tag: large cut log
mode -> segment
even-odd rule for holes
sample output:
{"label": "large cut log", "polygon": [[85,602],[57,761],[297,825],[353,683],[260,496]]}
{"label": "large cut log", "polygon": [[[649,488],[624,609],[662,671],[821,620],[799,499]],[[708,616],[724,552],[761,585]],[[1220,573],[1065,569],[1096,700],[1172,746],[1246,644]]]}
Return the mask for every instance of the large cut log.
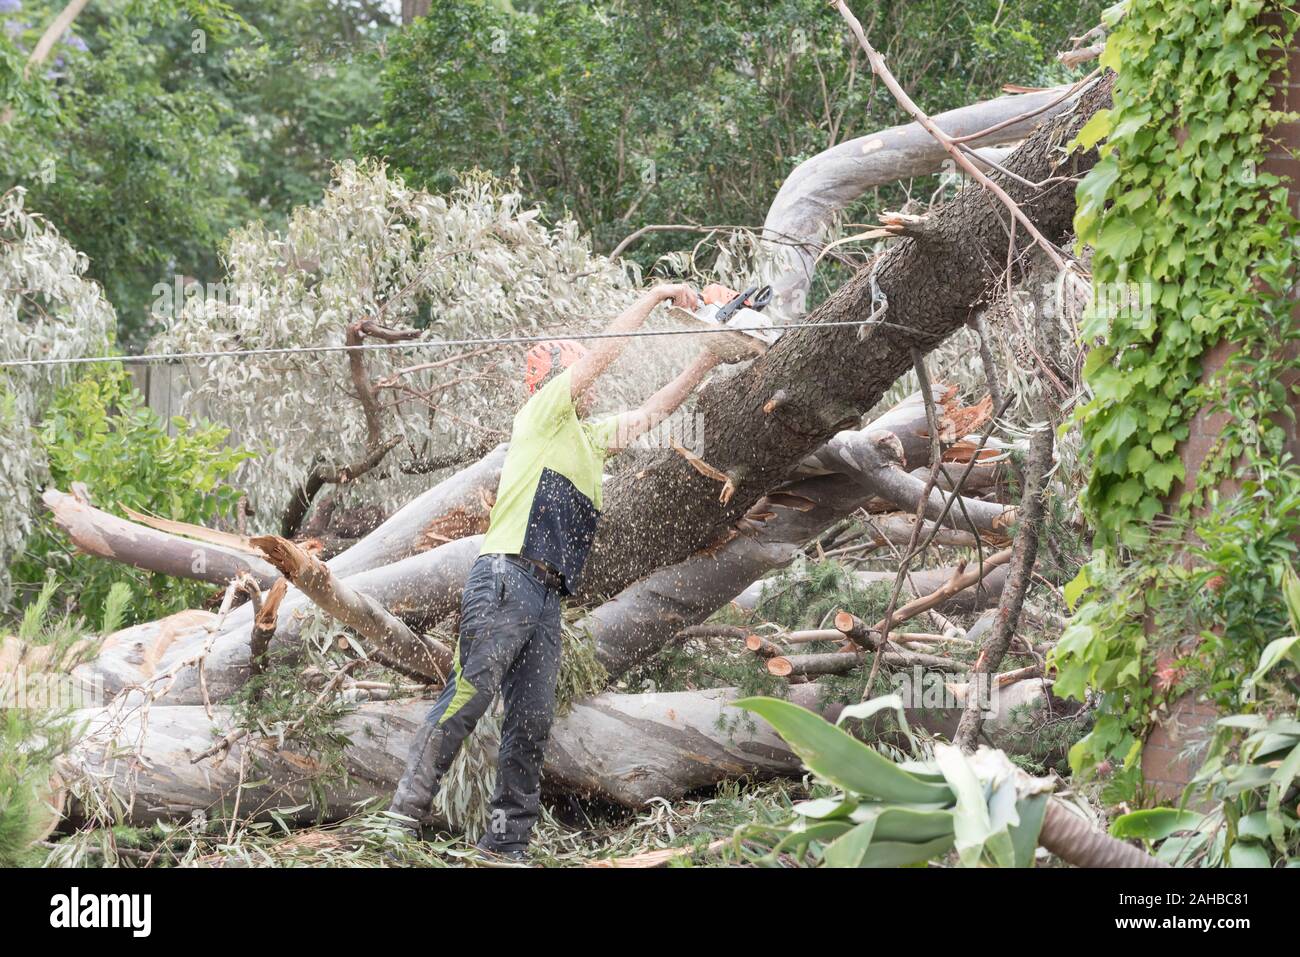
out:
{"label": "large cut log", "polygon": [[[722,503],[719,484],[673,450],[660,451],[646,467],[620,474],[605,485],[606,508],[579,591],[586,600],[611,596],[652,569],[677,562],[713,543],[803,458],[840,430],[851,427],[912,364],[912,349],[928,352],[967,322],[971,308],[988,298],[1005,275],[1000,265],[1009,262],[1012,283],[1020,279],[1029,246],[1020,234],[1009,244],[1007,208],[982,189],[971,187],[912,227],[912,234],[883,253],[812,313],[804,326],[783,335],[766,355],[737,375],[713,380],[699,396],[697,411],[703,426],[701,459],[727,477],[732,494]],[[1045,237],[1059,243],[1069,234],[1074,210],[1074,177],[1085,173],[1096,161],[1095,149],[1067,154],[1063,148],[1092,115],[1111,101],[1109,76],[1085,89],[1072,107],[1036,130],[1005,163],[1018,179],[999,173],[994,177]],[[875,315],[877,323],[865,326],[831,324],[865,322]]]}
{"label": "large cut log", "polygon": [[[763,233],[772,249],[777,265],[772,282],[775,307],[791,318],[802,315],[817,250],[824,244],[837,216],[875,187],[940,171],[950,156],[918,123],[909,123],[844,141],[802,162],[786,179],[768,210]],[[955,109],[933,117],[940,129],[957,138],[998,126],[992,133],[969,142],[975,148],[1019,141],[1039,123],[1068,108],[1068,86],[1023,95],[1007,96]],[[1005,151],[998,150],[990,157],[999,163],[1005,162]],[[1023,118],[1037,109],[1043,112]]]}
{"label": "large cut log", "polygon": [[[800,762],[765,722],[746,721],[743,713],[727,707],[738,695],[734,688],[708,691],[628,695],[608,693],[576,703],[553,724],[544,771],[546,784],[636,808],[653,797],[671,798],[736,777],[762,778],[799,772]],[[165,707],[129,710],[122,719],[115,709],[77,715],[88,724],[80,744],[61,762],[60,775],[75,792],[84,786],[107,786],[127,809],[128,820],[138,824],[185,817],[198,808],[214,815],[223,804],[229,810],[242,783],[241,813],[252,814],[309,803],[313,775],[323,770],[315,758],[290,744],[281,750],[275,740],[249,735],[197,764],[190,760],[210,749],[229,727],[229,708]],[[429,710],[429,700],[366,702],[341,718],[334,728],[349,741],[342,758],[348,772],[348,783],[324,786],[322,798],[327,819],[354,814],[357,802],[389,796],[402,772],[412,735]],[[792,689],[793,701],[816,709],[818,694],[811,686]],[[304,823],[315,818],[313,809],[303,808],[287,817]],[[73,808],[74,818],[86,812]]]}
{"label": "large cut log", "polygon": [[[257,817],[277,808],[297,808],[281,815],[287,820],[308,824],[318,816],[335,820],[356,813],[358,802],[389,798],[403,770],[410,741],[431,702],[420,699],[363,703],[339,719],[334,728],[348,740],[341,757],[347,780],[325,775],[319,759],[290,742],[279,748],[275,739],[249,735],[195,764],[191,759],[211,749],[229,729],[230,709],[176,706],[77,713],[86,730],[77,746],[60,761],[61,799],[75,822],[87,816],[86,796],[108,792],[124,810],[125,822],[137,825],[187,818],[197,810],[214,817],[232,811],[238,791],[241,816]],[[729,706],[741,694],[734,688],[630,695],[607,693],[577,702],[555,721],[546,753],[543,785],[636,808],[653,798],[677,799],[693,791],[737,778],[758,779],[804,773],[801,762],[767,724]],[[1002,690],[1003,709],[984,725],[996,743],[1008,729],[1012,703],[1020,711],[1041,701],[1042,681],[1021,682]],[[841,706],[823,702],[823,689],[814,683],[789,688],[789,699],[834,721]],[[907,710],[909,723],[926,728],[928,708]]]}

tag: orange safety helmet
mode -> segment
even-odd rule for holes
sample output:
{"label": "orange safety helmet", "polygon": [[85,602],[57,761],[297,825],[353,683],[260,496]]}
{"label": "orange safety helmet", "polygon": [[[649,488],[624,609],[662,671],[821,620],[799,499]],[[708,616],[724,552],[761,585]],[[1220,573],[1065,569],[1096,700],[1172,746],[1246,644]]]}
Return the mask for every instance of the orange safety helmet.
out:
{"label": "orange safety helmet", "polygon": [[530,396],[554,374],[573,365],[588,354],[588,350],[577,341],[564,339],[539,342],[527,352],[525,364],[525,386]]}

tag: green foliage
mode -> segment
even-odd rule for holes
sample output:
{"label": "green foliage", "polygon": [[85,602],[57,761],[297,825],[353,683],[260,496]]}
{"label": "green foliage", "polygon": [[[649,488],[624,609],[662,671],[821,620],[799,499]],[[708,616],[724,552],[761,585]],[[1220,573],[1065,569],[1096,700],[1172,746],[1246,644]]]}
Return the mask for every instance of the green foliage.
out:
{"label": "green foliage", "polygon": [[776,623],[790,630],[825,628],[827,619],[839,610],[846,610],[865,620],[875,621],[883,617],[893,587],[887,582],[861,584],[849,566],[833,560],[813,561],[800,560],[776,575],[765,588],[755,613],[759,619]]}
{"label": "green foliage", "polygon": [[[347,767],[343,755],[350,741],[337,727],[337,722],[352,706],[337,694],[322,702],[317,702],[319,687],[314,688],[304,681],[301,662],[278,662],[273,659],[264,672],[248,681],[232,699],[231,723],[234,727],[274,739],[278,750],[289,743],[293,751],[306,757],[311,771],[304,775],[310,806],[322,809],[328,805],[327,794],[347,784]],[[267,754],[260,749],[250,749],[246,752],[250,757],[247,780],[258,780],[271,773],[271,769],[263,765]],[[287,814],[302,808],[280,808],[279,813]]]}
{"label": "green foliage", "polygon": [[[205,523],[229,512],[237,497],[236,489],[223,483],[249,453],[226,445],[227,430],[208,424],[190,425],[182,419],[172,420],[176,435],[147,407],[120,364],[102,365],[58,394],[39,426],[39,437],[48,458],[51,484],[63,491],[83,482],[98,507],[120,513],[123,506],[183,522]],[[31,587],[53,570],[70,586],[81,612],[95,622],[120,625],[156,617],[200,603],[210,589],[75,553],[63,533],[44,515],[14,570],[15,582]]]}
{"label": "green foliage", "polygon": [[586,633],[572,627],[574,615],[569,615],[562,625],[562,652],[560,672],[557,682],[556,695],[556,714],[565,714],[575,700],[601,693],[609,684],[609,675],[596,656],[595,641]]}
{"label": "green foliage", "polygon": [[352,156],[350,128],[365,115],[375,95],[372,43],[389,19],[368,5],[341,5],[325,0],[292,0],[277,4],[184,2],[88,5],[43,70],[22,82],[24,56],[64,3],[27,0],[16,22],[27,27],[14,37],[0,36],[0,94],[0,100],[15,106],[11,122],[0,125],[0,189],[17,183],[28,187],[30,205],[50,218],[66,237],[90,258],[91,275],[103,284],[120,315],[119,342],[138,344],[149,334],[153,287],[183,274],[211,281],[219,270],[218,251],[225,234],[249,219],[282,222],[295,205],[316,201],[327,182],[332,162]]}
{"label": "green foliage", "polygon": [[[1300,825],[1295,806],[1300,776],[1300,706],[1296,706],[1300,668],[1300,638],[1293,635],[1273,641],[1264,651],[1254,672],[1243,686],[1243,710],[1219,720],[1205,761],[1186,792],[1205,813],[1184,808],[1158,808],[1130,813],[1117,818],[1111,827],[1114,836],[1141,839],[1158,846],[1157,856],[1171,864],[1240,867],[1270,867],[1276,862],[1291,863],[1300,855]],[[1300,581],[1289,571],[1286,585],[1294,632],[1300,630]],[[1261,684],[1268,679],[1272,687],[1264,689]]]}
{"label": "green foliage", "polygon": [[50,827],[55,817],[50,801],[49,787],[54,761],[72,745],[76,729],[69,718],[69,703],[60,699],[62,671],[76,662],[78,655],[88,653],[85,643],[80,641],[81,623],[51,613],[57,585],[51,578],[25,610],[18,628],[17,640],[37,648],[38,653],[23,656],[23,667],[0,673],[0,867],[39,865],[45,854],[32,846]]}
{"label": "green foliage", "polygon": [[[368,149],[392,162],[412,185],[445,190],[460,170],[480,165],[504,177],[516,168],[530,200],[541,201],[552,218],[565,209],[593,234],[596,248],[608,250],[631,231],[648,223],[714,223],[760,226],[772,197],[795,165],[837,142],[902,120],[891,99],[880,95],[860,52],[836,11],[820,0],[785,0],[762,4],[676,0],[654,4],[572,1],[505,5],[487,0],[435,0],[429,15],[395,38],[381,78],[384,106],[364,138]],[[1047,52],[1081,25],[1093,23],[1100,4],[1045,1],[994,3],[983,0],[915,0],[907,4],[857,4],[857,11],[876,36],[887,37],[891,68],[918,100],[934,112],[994,95],[1003,82],[1052,83],[1064,76]],[[647,237],[633,252],[644,265],[666,250],[682,248],[682,236]]]}
{"label": "green foliage", "polygon": [[[1289,346],[1296,335],[1288,292],[1296,258],[1285,182],[1262,169],[1271,128],[1286,117],[1271,108],[1272,91],[1300,14],[1283,4],[1258,0],[1190,4],[1176,0],[1133,0],[1108,39],[1103,64],[1118,71],[1113,109],[1094,117],[1078,136],[1085,146],[1105,139],[1099,163],[1078,187],[1077,234],[1096,249],[1092,264],[1096,300],[1081,333],[1095,343],[1084,370],[1094,398],[1077,414],[1093,470],[1083,499],[1096,527],[1098,551],[1066,592],[1080,610],[1056,649],[1057,693],[1082,697],[1089,688],[1104,695],[1096,726],[1071,752],[1075,771],[1086,771],[1107,757],[1120,759],[1124,780],[1133,785],[1143,737],[1164,699],[1195,685],[1230,696],[1281,622],[1280,579],[1293,551],[1300,477],[1284,448],[1292,395],[1284,385],[1296,364]],[[1226,413],[1226,425],[1197,475],[1185,476],[1176,445],[1188,438],[1191,418],[1201,409]],[[1237,350],[1218,373],[1202,377],[1207,350],[1225,340]],[[1211,490],[1231,473],[1241,485],[1240,495],[1222,500]],[[1157,655],[1163,660],[1159,691],[1151,687]]]}
{"label": "green foliage", "polygon": [[[736,838],[768,847],[760,861],[773,864],[788,860],[834,867],[881,867],[919,865],[955,849],[963,866],[1031,866],[1051,784],[1020,773],[1000,752],[983,749],[969,757],[951,745],[937,744],[932,760],[895,762],[803,708],[775,699],[752,698],[737,701],[735,706],[755,712],[769,722],[816,776],[839,789],[834,795],[795,804],[796,818],[775,826],[759,825],[738,829]],[[845,709],[840,720],[870,718],[880,710],[893,709],[905,729],[901,699],[888,695]]]}

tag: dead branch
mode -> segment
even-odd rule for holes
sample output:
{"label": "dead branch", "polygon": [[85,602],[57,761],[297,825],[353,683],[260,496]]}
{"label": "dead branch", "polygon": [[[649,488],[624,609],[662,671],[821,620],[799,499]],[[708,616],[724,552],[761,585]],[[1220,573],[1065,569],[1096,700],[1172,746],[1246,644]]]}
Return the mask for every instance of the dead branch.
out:
{"label": "dead branch", "polygon": [[[1020,512],[1021,517],[1013,547],[1014,559],[999,604],[996,619],[981,645],[974,672],[990,674],[997,671],[1014,635],[1036,560],[1044,514],[1045,477],[1051,466],[1054,437],[1052,425],[1049,421],[1041,424],[1031,437],[1030,454],[1025,467],[1025,489]],[[973,751],[977,742],[980,720],[980,708],[971,700],[964,710],[955,743],[967,751]]]}
{"label": "dead branch", "polygon": [[[859,652],[829,652],[812,654],[775,656],[767,660],[766,666],[769,673],[779,677],[801,676],[805,677],[848,674],[864,664],[867,656]],[[952,659],[919,653],[900,650],[882,652],[877,655],[885,665],[897,668],[908,668],[916,666],[949,672],[963,671],[963,665]]]}
{"label": "dead branch", "polygon": [[250,596],[254,605],[254,620],[250,642],[250,678],[263,673],[265,669],[267,652],[276,632],[279,608],[288,588],[288,581],[284,578],[279,578],[263,597],[255,583],[251,583]]}
{"label": "dead branch", "polygon": [[[958,565],[953,574],[941,587],[930,593],[915,599],[896,610],[892,618],[892,624],[897,625],[944,603],[947,599],[980,582],[994,569],[1010,560],[1013,549],[1005,549],[989,556],[982,564],[968,569],[964,563]],[[884,633],[886,623],[883,619],[871,627],[871,632]]]}
{"label": "dead branch", "polygon": [[401,442],[401,436],[393,436],[387,440],[375,444],[362,459],[355,463],[332,469],[320,463],[316,464],[304,482],[297,490],[287,506],[281,520],[281,535],[285,537],[296,535],[311,504],[322,487],[327,484],[346,484],[366,474],[380,464],[387,454]]}
{"label": "dead branch", "polygon": [[1105,50],[1107,44],[1103,41],[1084,47],[1058,52],[1057,57],[1058,62],[1067,67],[1072,68],[1100,57]]}

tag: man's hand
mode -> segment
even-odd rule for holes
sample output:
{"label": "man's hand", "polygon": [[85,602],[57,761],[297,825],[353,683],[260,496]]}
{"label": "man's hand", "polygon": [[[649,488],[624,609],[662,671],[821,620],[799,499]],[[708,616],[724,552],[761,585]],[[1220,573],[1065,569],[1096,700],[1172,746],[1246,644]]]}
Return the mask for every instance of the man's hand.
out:
{"label": "man's hand", "polygon": [[671,300],[673,305],[693,312],[699,307],[699,296],[693,287],[687,284],[659,284],[652,288],[651,293],[657,301]]}

